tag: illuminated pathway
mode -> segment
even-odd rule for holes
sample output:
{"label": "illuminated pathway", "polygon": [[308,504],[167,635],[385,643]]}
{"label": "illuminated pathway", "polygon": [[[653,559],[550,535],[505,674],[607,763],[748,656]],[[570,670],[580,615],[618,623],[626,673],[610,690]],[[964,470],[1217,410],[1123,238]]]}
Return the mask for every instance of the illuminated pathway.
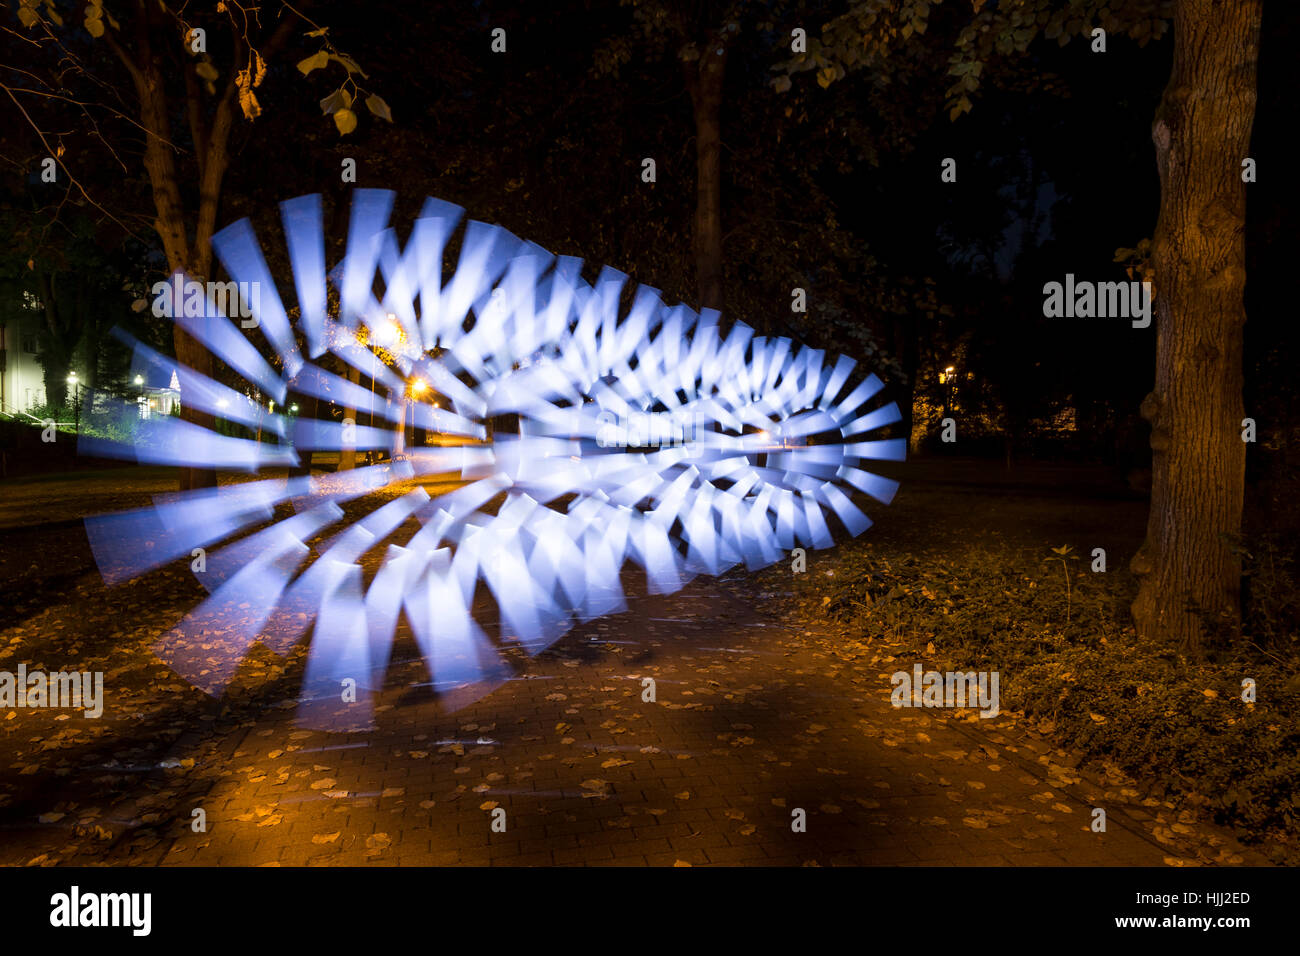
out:
{"label": "illuminated pathway", "polygon": [[[294,722],[298,675],[255,662],[242,691],[215,702],[175,679],[148,648],[198,597],[190,575],[178,568],[107,591],[99,581],[74,513],[138,505],[135,496],[166,490],[166,479],[144,472],[139,479],[11,487],[3,540],[12,597],[0,626],[9,662],[71,662],[106,671],[106,713],[99,721],[61,720],[55,713],[24,710],[0,724],[0,862],[160,864],[476,864],[873,863],[1162,864],[1170,860],[1259,863],[1260,856],[1236,849],[1228,832],[1188,819],[1162,804],[1112,813],[1107,835],[1089,832],[1088,777],[1075,780],[1063,757],[1003,718],[970,723],[934,719],[935,711],[897,711],[890,708],[888,673],[916,650],[864,644],[825,624],[797,626],[775,612],[779,589],[790,586],[789,568],[697,580],[673,596],[632,599],[630,612],[583,624],[482,700],[454,714],[441,713],[429,694],[427,673],[412,644],[399,640],[375,731],[347,735],[301,730]],[[989,519],[969,498],[918,494],[897,527],[941,526],[958,539]],[[1101,502],[1096,513],[1123,524],[1125,503]],[[791,833],[791,811],[807,810],[807,833]],[[490,832],[491,809],[506,810],[506,832]],[[656,702],[642,701],[644,677],[656,679]],[[191,830],[192,810],[206,814],[207,833]],[[1012,527],[1027,527],[1024,506],[1014,505]]]}
{"label": "illuminated pathway", "polygon": [[[160,844],[147,857],[168,864],[694,864],[1161,864],[1184,856],[1151,837],[1153,826],[1113,815],[1107,835],[1088,831],[1089,807],[1070,794],[1087,792],[1087,781],[1053,787],[1074,775],[1055,761],[1043,767],[1035,751],[983,726],[935,721],[921,711],[901,715],[887,704],[888,685],[870,654],[840,637],[794,632],[755,613],[751,580],[695,584],[677,597],[642,600],[628,615],[601,621],[567,639],[528,668],[528,679],[510,682],[464,712],[439,717],[421,689],[391,693],[374,734],[336,735],[298,731],[286,711],[270,713],[249,730],[202,803],[212,829]],[[791,832],[792,809],[807,810],[807,833]],[[1234,851],[1200,842],[1202,853],[1229,862]],[[494,807],[506,810],[506,832],[489,832]],[[657,702],[642,702],[642,677],[656,680]]]}

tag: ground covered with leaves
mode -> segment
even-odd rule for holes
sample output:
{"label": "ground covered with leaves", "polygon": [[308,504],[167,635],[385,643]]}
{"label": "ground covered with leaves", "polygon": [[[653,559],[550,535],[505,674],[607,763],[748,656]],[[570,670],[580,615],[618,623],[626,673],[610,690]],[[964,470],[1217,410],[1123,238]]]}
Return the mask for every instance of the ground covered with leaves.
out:
{"label": "ground covered with leaves", "polygon": [[[0,723],[0,817],[7,863],[268,864],[338,863],[732,865],[888,864],[1221,865],[1295,860],[1296,692],[1294,670],[1249,646],[1196,665],[1162,648],[1139,646],[1127,621],[1133,583],[1124,568],[1141,540],[1146,504],[1094,472],[917,461],[908,463],[896,503],[871,510],[878,524],[858,540],[809,554],[806,574],[783,562],[754,575],[740,568],[580,627],[470,708],[453,713],[434,702],[415,646],[399,643],[375,730],[351,735],[309,733],[296,726],[304,647],[286,660],[255,647],[222,698],[206,698],[157,657],[158,640],[204,596],[183,561],[110,589],[101,583],[80,520],[84,514],[140,506],[172,487],[170,476],[143,469],[96,477],[11,483],[0,513],[0,565],[7,573],[0,619],[0,669],[78,667],[106,672],[105,712],[98,721],[49,710],[10,711]],[[972,711],[899,711],[889,707],[889,674],[918,662],[927,669],[998,670],[1003,715],[984,722]],[[1114,809],[1109,835],[1090,834],[1085,818],[1095,805]],[[482,817],[497,806],[510,809],[510,833],[489,835]],[[809,833],[791,834],[790,807],[808,808]],[[1243,676],[1257,681],[1257,703],[1239,699]],[[642,700],[646,675],[659,681],[658,703]],[[193,808],[207,809],[210,831],[192,830]],[[1107,552],[1107,572],[1090,571],[1091,551]],[[1236,828],[1240,845],[1210,819]]]}
{"label": "ground covered with leaves", "polygon": [[[1118,771],[1139,781],[1149,799],[1204,811],[1277,862],[1296,862],[1300,839],[1300,668],[1261,636],[1250,634],[1195,661],[1169,647],[1138,640],[1128,611],[1138,583],[1126,566],[1141,540],[1146,503],[1091,481],[1012,488],[971,479],[944,481],[942,470],[931,470],[932,480],[905,486],[889,515],[863,537],[830,551],[809,554],[808,574],[797,575],[793,603],[800,614],[837,623],[848,636],[893,646],[899,661],[923,660],[927,670],[998,671],[1002,711],[1101,771]],[[1106,572],[1092,570],[1094,547],[1106,549]],[[1245,680],[1254,681],[1256,700],[1242,699]],[[1256,607],[1246,623],[1277,617]]]}

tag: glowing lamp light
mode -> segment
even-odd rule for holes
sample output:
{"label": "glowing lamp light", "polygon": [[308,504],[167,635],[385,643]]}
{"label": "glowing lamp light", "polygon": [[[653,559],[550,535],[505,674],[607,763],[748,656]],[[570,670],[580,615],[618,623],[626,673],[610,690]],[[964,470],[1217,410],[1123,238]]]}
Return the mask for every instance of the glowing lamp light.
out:
{"label": "glowing lamp light", "polygon": [[427,384],[421,379],[416,379],[412,381],[410,388],[413,394],[418,395],[423,393],[427,389]]}
{"label": "glowing lamp light", "polygon": [[396,345],[401,339],[401,331],[395,320],[395,316],[391,314],[375,325],[372,331],[374,343],[384,347]]}

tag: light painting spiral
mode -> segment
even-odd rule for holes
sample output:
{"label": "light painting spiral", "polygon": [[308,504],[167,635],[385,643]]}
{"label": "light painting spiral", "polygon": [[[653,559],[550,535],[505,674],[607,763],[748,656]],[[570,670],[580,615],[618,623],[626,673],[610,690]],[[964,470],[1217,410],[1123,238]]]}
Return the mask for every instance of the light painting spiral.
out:
{"label": "light painting spiral", "polygon": [[[382,687],[397,630],[405,620],[438,688],[487,688],[506,671],[502,650],[513,643],[536,655],[581,621],[624,611],[624,566],[640,567],[651,593],[672,593],[696,576],[770,565],[796,548],[830,548],[835,530],[857,536],[872,523],[850,496],[860,492],[887,505],[898,483],[866,470],[866,461],[904,459],[905,439],[869,437],[902,417],[895,403],[867,409],[884,385],[875,375],[855,376],[853,360],[759,335],[738,321],[724,330],[715,311],[665,305],[657,292],[608,267],[589,283],[578,258],[555,256],[497,226],[462,219],[460,207],[428,198],[404,245],[389,224],[394,194],[380,190],[355,191],[344,258],[327,270],[321,198],[307,195],[280,205],[295,300],[291,318],[251,224],[243,219],[214,236],[214,249],[242,295],[235,318],[207,292],[191,299],[178,277],[169,315],[212,354],[222,384],[132,341],[137,367],[174,368],[181,402],[220,420],[219,432],[167,415],[141,422],[133,445],[83,438],[80,451],[166,465],[245,471],[254,477],[212,489],[158,497],[152,507],[87,519],[90,542],[105,582],[113,584],[198,553],[195,575],[209,596],[159,641],[158,653],[178,673],[210,694],[220,694],[255,641],[284,656],[311,632],[303,686],[331,694],[351,680],[365,701]],[[383,461],[329,474],[291,476],[303,453],[352,450]],[[490,593],[498,619],[487,630],[473,610],[482,585]],[[457,486],[431,496],[422,481],[450,474]],[[319,413],[294,416],[285,403],[299,400]],[[437,444],[413,444],[411,430],[437,436]],[[372,499],[381,503],[356,519],[349,513]]]}

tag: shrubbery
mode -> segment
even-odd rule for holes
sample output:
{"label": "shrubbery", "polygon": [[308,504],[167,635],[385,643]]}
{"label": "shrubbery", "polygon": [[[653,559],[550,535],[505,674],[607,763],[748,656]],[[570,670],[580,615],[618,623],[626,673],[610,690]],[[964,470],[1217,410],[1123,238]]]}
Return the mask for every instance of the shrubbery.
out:
{"label": "shrubbery", "polygon": [[[818,559],[819,570],[832,563],[834,576],[796,575],[796,590],[810,613],[826,613],[852,632],[933,646],[940,667],[1000,671],[1003,711],[1020,711],[1061,746],[1083,758],[1112,763],[1138,779],[1163,785],[1168,796],[1211,808],[1218,821],[1239,828],[1242,840],[1258,843],[1280,836],[1268,849],[1280,856],[1300,832],[1300,671],[1292,656],[1275,653],[1281,645],[1295,647],[1294,582],[1290,564],[1258,547],[1255,593],[1246,613],[1247,637],[1197,663],[1166,647],[1142,643],[1133,632],[1128,611],[1137,583],[1127,571],[1116,569],[1098,575],[1060,551],[991,553],[974,549],[960,555],[935,551],[911,555],[856,541]],[[1257,702],[1242,701],[1243,679],[1255,681]],[[1070,570],[1069,597],[1062,569],[1063,560]]]}
{"label": "shrubbery", "polygon": [[60,407],[47,403],[29,408],[24,415],[5,416],[13,421],[39,428],[42,421],[56,421],[61,432],[73,433],[78,424],[81,434],[126,443],[133,442],[139,422],[138,413],[133,404],[104,411],[92,412],[83,404],[79,419],[70,402]]}

